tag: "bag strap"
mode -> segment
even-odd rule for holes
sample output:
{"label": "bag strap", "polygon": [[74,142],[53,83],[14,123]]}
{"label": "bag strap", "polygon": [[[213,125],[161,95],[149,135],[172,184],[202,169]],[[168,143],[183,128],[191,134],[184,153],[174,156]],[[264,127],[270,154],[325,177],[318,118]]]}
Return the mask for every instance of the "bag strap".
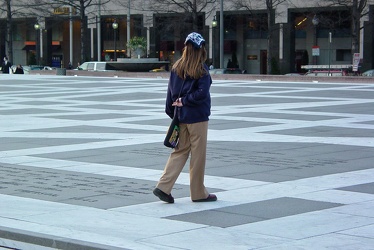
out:
{"label": "bag strap", "polygon": [[182,84],[181,88],[179,92],[177,100],[178,98],[179,100],[183,87],[186,80],[185,78]]}
{"label": "bag strap", "polygon": [[[186,80],[185,78],[182,84],[181,88],[178,95],[177,100],[179,99],[183,88],[184,84]],[[177,111],[179,107],[175,107],[174,110],[174,117],[177,113]]]}

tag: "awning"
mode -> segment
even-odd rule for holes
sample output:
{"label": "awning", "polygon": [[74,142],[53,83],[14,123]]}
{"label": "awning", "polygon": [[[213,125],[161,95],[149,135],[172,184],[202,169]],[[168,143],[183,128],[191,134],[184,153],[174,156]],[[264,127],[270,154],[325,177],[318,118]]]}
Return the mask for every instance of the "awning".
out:
{"label": "awning", "polygon": [[27,50],[27,51],[31,50],[35,50],[36,46],[35,48],[35,45],[25,45],[22,50]]}
{"label": "awning", "polygon": [[[34,45],[25,45],[22,50],[30,51],[31,50],[35,50],[36,48],[36,46]],[[51,46],[52,48],[52,52],[59,51],[57,50],[61,50],[61,45],[53,45]]]}
{"label": "awning", "polygon": [[[29,50],[35,51],[36,49],[36,41],[25,41],[24,45],[25,45],[22,50],[31,51]],[[51,47],[47,47],[49,48],[54,52],[61,50],[61,45],[60,41],[52,41]]]}

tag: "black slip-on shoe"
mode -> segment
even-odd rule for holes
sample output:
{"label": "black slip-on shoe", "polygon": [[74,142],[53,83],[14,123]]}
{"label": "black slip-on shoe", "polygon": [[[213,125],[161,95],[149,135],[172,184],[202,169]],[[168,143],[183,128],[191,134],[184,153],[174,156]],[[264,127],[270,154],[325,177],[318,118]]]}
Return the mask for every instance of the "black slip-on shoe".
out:
{"label": "black slip-on shoe", "polygon": [[194,202],[208,202],[217,201],[217,196],[213,194],[209,194],[207,198],[204,199],[192,200]]}
{"label": "black slip-on shoe", "polygon": [[153,194],[159,198],[161,200],[168,203],[174,203],[174,199],[171,194],[168,195],[158,188],[156,188],[153,190]]}

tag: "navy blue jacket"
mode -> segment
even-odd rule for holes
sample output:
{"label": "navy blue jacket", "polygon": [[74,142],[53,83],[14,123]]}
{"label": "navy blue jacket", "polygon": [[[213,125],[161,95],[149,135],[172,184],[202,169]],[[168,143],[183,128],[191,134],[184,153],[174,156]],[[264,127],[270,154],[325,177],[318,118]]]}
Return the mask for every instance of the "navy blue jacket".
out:
{"label": "navy blue jacket", "polygon": [[[204,67],[206,69],[207,73],[198,79],[194,79],[187,77],[183,86],[181,93],[181,99],[183,106],[178,108],[178,116],[180,123],[186,123],[188,124],[206,121],[210,120],[209,119],[211,106],[210,89],[212,82],[208,67],[205,64]],[[172,71],[169,79],[167,95],[165,113],[172,119],[174,115],[174,108],[177,108],[171,105],[178,97],[179,92],[182,86],[184,80],[177,75],[174,71]]]}

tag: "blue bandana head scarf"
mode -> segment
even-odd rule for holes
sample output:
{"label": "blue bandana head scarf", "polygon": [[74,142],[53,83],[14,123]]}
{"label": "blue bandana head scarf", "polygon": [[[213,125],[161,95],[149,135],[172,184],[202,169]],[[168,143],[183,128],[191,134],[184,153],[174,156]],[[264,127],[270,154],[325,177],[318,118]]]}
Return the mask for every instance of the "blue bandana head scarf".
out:
{"label": "blue bandana head scarf", "polygon": [[198,49],[202,48],[202,45],[205,44],[205,40],[204,39],[199,33],[193,32],[187,36],[187,37],[185,41],[185,46],[187,43],[191,43],[196,49]]}

